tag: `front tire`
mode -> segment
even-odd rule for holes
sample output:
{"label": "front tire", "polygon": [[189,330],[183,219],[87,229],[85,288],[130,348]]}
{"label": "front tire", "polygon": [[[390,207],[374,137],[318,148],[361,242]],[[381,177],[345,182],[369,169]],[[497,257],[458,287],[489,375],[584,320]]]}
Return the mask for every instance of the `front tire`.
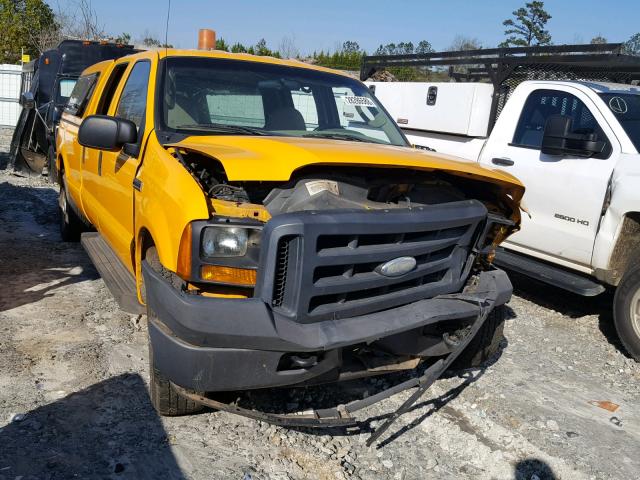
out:
{"label": "front tire", "polygon": [[[156,367],[154,357],[153,347],[149,339],[150,393],[151,403],[159,414],[165,416],[180,416],[193,414],[203,410],[203,406],[178,394],[169,379]],[[147,262],[155,271],[159,273],[175,287],[179,280],[175,274],[166,268],[160,263],[156,247],[152,246],[146,250],[144,258]],[[155,314],[147,303],[147,318],[151,319],[155,318]],[[143,286],[143,295],[146,303],[146,293]]]}
{"label": "front tire", "polygon": [[203,406],[178,394],[169,379],[156,368],[154,360],[153,349],[149,340],[150,383],[150,396],[152,405],[158,413],[163,416],[180,416],[194,414],[204,409]]}
{"label": "front tire", "polygon": [[640,263],[636,263],[626,272],[616,290],[614,298],[614,322],[617,333],[621,342],[627,351],[636,361],[640,361]]}
{"label": "front tire", "polygon": [[500,349],[500,344],[504,338],[504,323],[506,306],[502,305],[493,309],[489,314],[483,325],[465,349],[456,359],[452,365],[453,370],[458,369],[474,368],[482,366],[496,354]]}

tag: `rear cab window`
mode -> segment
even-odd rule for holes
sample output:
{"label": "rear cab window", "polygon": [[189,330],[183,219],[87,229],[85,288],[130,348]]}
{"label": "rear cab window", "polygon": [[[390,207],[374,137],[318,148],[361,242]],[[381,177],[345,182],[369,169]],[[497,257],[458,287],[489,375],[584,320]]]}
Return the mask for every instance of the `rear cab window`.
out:
{"label": "rear cab window", "polygon": [[116,91],[129,64],[128,62],[126,62],[115,65],[107,80],[106,84],[102,90],[102,95],[96,110],[96,114],[107,115],[114,96]]}
{"label": "rear cab window", "polygon": [[87,106],[95,89],[98,77],[98,73],[93,73],[88,75],[79,77],[69,96],[67,104],[65,108],[65,112],[78,117],[82,117],[84,114]]}

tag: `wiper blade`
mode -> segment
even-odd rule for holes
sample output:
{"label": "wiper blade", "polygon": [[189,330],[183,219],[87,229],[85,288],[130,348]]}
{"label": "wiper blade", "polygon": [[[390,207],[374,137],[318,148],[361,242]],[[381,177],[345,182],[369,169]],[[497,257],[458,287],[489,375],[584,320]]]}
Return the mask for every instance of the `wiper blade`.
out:
{"label": "wiper blade", "polygon": [[343,140],[349,141],[364,142],[369,142],[369,140],[354,136],[335,133],[310,133],[302,135],[303,137],[318,138],[323,138]]}
{"label": "wiper blade", "polygon": [[229,133],[255,135],[269,135],[271,134],[261,129],[245,126],[221,124],[217,123],[213,123],[209,124],[190,124],[177,126],[176,129],[204,130],[221,133]]}

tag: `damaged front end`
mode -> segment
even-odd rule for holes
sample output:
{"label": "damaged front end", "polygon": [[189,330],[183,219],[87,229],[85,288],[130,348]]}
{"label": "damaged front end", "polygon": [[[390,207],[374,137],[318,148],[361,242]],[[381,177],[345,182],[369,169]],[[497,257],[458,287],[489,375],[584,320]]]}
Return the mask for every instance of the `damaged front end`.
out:
{"label": "damaged front end", "polygon": [[[503,179],[489,179],[454,169],[389,165],[310,164],[290,171],[286,180],[234,180],[227,163],[203,150],[175,144],[170,150],[198,182],[210,205],[210,219],[190,223],[182,237],[177,273],[185,282],[182,289],[176,289],[145,262],[143,269],[149,312],[149,330],[156,365],[185,397],[211,407],[282,425],[322,426],[354,424],[352,413],[401,390],[418,387],[398,415],[438,378],[466,348],[493,310],[510,300],[511,286],[505,273],[490,266],[495,246],[519,225],[518,203],[523,189]],[[332,409],[292,416],[268,414],[218,402],[199,392],[230,391],[326,383],[415,368],[425,361],[428,366],[424,374],[371,397]]]}

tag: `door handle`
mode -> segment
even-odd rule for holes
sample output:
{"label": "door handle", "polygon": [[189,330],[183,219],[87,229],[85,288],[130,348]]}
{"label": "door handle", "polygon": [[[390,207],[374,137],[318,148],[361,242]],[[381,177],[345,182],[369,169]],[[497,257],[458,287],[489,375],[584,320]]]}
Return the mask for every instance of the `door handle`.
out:
{"label": "door handle", "polygon": [[512,166],[514,165],[514,161],[508,158],[492,158],[492,163],[496,165],[503,166]]}

